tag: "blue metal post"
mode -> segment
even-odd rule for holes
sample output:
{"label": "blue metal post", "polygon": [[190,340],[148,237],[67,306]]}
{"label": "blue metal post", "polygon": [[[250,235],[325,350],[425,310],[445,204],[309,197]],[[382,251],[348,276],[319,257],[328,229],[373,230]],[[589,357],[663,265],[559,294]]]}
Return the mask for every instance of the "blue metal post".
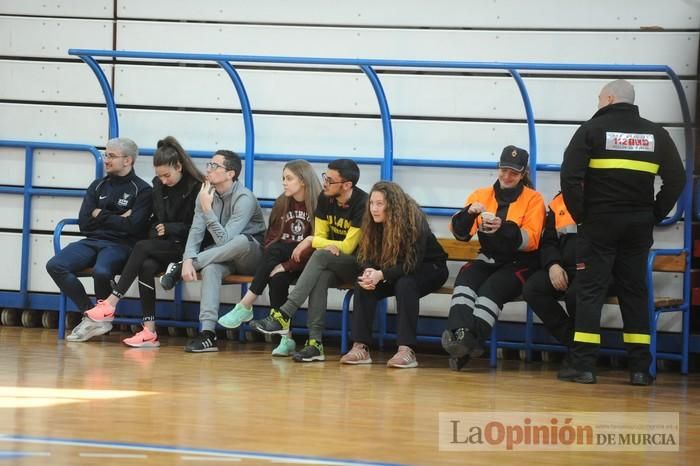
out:
{"label": "blue metal post", "polygon": [[385,94],[380,79],[372,67],[367,65],[359,66],[369,79],[371,83],[378,101],[382,125],[384,148],[384,160],[381,169],[381,180],[393,180],[393,136],[391,120],[391,116]]}
{"label": "blue metal post", "polygon": [[686,183],[682,197],[684,207],[681,212],[680,205],[673,217],[676,221],[682,214],[684,221],[684,239],[686,266],[683,281],[683,298],[688,307],[683,313],[682,334],[682,351],[681,372],[687,375],[689,367],[688,355],[689,345],[691,288],[690,276],[692,249],[692,198],[694,167],[694,135],[688,103],[682,85],[678,76],[670,67],[666,67],[666,72],[670,78],[678,95],[684,124]]}
{"label": "blue metal post", "polygon": [[114,98],[112,89],[107,78],[102,69],[93,57],[88,54],[83,55],[78,55],[80,59],[86,63],[97,77],[99,83],[105,98],[109,121],[108,131],[109,139],[111,139],[119,136],[119,132],[118,115],[116,109],[116,104]]}
{"label": "blue metal post", "polygon": [[[28,283],[31,237],[31,218],[32,198],[36,195],[52,195],[67,196],[82,195],[82,193],[73,191],[68,193],[64,190],[49,188],[33,188],[33,165],[34,153],[36,149],[49,149],[89,151],[99,161],[100,154],[94,147],[82,145],[24,141],[12,141],[4,140],[0,142],[0,147],[16,147],[25,149],[24,174],[23,187],[7,186],[0,188],[0,193],[23,195],[23,210],[20,264],[20,281],[19,290],[21,307],[29,307]],[[97,163],[96,175],[101,177],[102,171],[102,163]]]}
{"label": "blue metal post", "polygon": [[25,151],[25,170],[23,196],[23,215],[22,230],[21,253],[20,291],[22,307],[28,307],[28,279],[29,257],[30,238],[31,228],[31,207],[32,195],[31,191],[33,176],[33,147],[27,145]]}
{"label": "blue metal post", "polygon": [[253,164],[254,158],[254,127],[250,102],[242,80],[237,72],[229,62],[220,60],[216,63],[226,71],[233,83],[237,93],[240,102],[244,124],[245,136],[245,186],[250,189],[253,190],[254,170]]}
{"label": "blue metal post", "polygon": [[537,170],[536,171],[537,161],[537,145],[535,124],[535,120],[528,92],[525,83],[517,70],[513,69],[508,69],[509,72],[515,81],[521,94],[525,110],[527,120],[529,140],[530,168],[530,177],[534,187],[536,186]]}

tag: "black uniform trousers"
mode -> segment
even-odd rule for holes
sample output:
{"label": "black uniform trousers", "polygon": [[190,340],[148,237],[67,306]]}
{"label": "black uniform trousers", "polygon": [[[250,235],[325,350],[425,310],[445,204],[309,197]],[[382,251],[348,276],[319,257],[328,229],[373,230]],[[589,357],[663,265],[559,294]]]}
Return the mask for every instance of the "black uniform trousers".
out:
{"label": "black uniform trousers", "polygon": [[461,328],[466,328],[472,331],[482,345],[490,337],[491,329],[496,323],[504,304],[521,295],[523,285],[533,270],[525,264],[507,263],[490,263],[478,260],[464,265],[456,278],[448,318],[447,329],[454,330]]}
{"label": "black uniform trousers", "polygon": [[[551,335],[560,343],[570,348],[573,341],[577,290],[578,288],[575,269],[565,268],[569,282],[566,290],[562,291],[555,289],[550,279],[548,271],[543,269],[537,271],[528,279],[523,288],[523,297],[533,311],[540,319]],[[566,304],[566,311],[560,303],[562,299]]]}
{"label": "black uniform trousers", "polygon": [[449,276],[449,272],[444,262],[440,263],[421,263],[413,273],[400,277],[396,281],[379,283],[374,290],[366,290],[357,284],[354,289],[354,300],[352,318],[352,341],[369,345],[372,340],[372,328],[377,302],[390,296],[396,296],[397,318],[397,345],[414,346],[416,343],[416,337],[420,298],[437,290],[443,285]]}
{"label": "black uniform trousers", "polygon": [[614,280],[623,320],[623,337],[630,360],[629,368],[631,372],[648,371],[651,360],[649,349],[650,339],[650,319],[647,300],[646,261],[653,241],[654,219],[651,212],[590,214],[578,228],[577,257],[577,274],[578,288],[576,321],[571,361],[577,369],[595,372],[595,357],[600,344],[600,322],[602,307],[605,301],[611,274]]}

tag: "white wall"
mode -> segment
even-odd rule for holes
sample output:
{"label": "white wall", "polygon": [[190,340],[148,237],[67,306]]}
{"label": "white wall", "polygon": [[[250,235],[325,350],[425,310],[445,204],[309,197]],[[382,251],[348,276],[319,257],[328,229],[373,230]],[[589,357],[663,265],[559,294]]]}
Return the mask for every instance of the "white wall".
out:
{"label": "white wall", "polygon": [[[438,0],[430,2],[399,0],[345,2],[261,0],[255,2],[223,0],[120,0],[24,1],[0,0],[0,139],[83,143],[102,147],[107,139],[107,117],[99,84],[86,65],[66,53],[69,48],[164,51],[264,55],[479,61],[503,61],[670,65],[680,76],[694,116],[696,102],[700,8],[698,2],[642,0],[574,2],[498,0]],[[522,103],[514,81],[503,73],[483,71],[379,69],[394,120],[395,158],[496,161],[504,144],[529,145]],[[383,145],[376,99],[367,78],[356,70],[348,68],[243,64],[238,67],[255,113],[256,150],[260,153],[381,157]],[[244,149],[243,128],[238,100],[227,74],[214,66],[103,60],[101,65],[116,93],[121,133],[147,148],[169,133],[179,138],[188,149],[212,151],[218,148]],[[615,76],[608,74],[524,73],[537,121],[539,162],[557,163],[575,128],[595,111],[598,88]],[[473,188],[493,182],[494,171],[395,168],[395,178],[424,205],[458,207]],[[55,287],[42,268],[51,253],[49,232],[61,217],[76,215],[80,199],[38,198],[32,216],[31,290],[54,291]],[[662,75],[628,74],[635,87],[642,115],[666,125],[681,151],[685,151],[679,106],[672,84]],[[93,176],[90,156],[43,149],[37,157],[34,185],[85,188]],[[9,253],[10,262],[19,262],[18,230],[21,226],[21,197],[0,194],[0,247]],[[0,184],[20,186],[23,182],[23,150],[0,149]],[[277,195],[280,163],[256,163],[255,192],[262,198]],[[657,243],[678,245],[682,238],[678,226],[657,230]],[[540,173],[539,188],[548,199],[558,190],[556,174]],[[16,289],[18,267],[0,270],[1,288]],[[447,306],[442,298],[431,298],[422,305],[427,314],[444,314]],[[360,185],[367,189],[379,176],[378,167],[363,167]],[[142,158],[136,170],[146,179],[153,177],[147,158]],[[445,218],[431,220],[438,234],[447,235]],[[669,279],[664,290],[677,295],[678,285]],[[523,309],[517,306],[511,315],[518,319]],[[228,301],[235,299],[235,290],[226,292]]]}

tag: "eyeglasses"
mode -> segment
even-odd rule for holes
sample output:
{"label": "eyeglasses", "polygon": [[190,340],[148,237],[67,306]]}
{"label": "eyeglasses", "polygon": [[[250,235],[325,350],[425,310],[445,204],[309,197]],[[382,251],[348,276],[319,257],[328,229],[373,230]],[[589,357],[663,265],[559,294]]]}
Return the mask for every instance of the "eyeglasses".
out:
{"label": "eyeglasses", "polygon": [[342,180],[338,181],[334,181],[330,178],[328,177],[326,173],[322,173],[322,180],[323,184],[331,185],[344,183],[346,181]]}
{"label": "eyeglasses", "polygon": [[105,161],[112,161],[118,158],[122,158],[129,157],[126,155],[119,155],[112,153],[105,153],[107,154],[102,154],[101,158]]}
{"label": "eyeglasses", "polygon": [[224,170],[228,171],[224,165],[219,164],[215,162],[207,162],[206,165],[207,170],[209,170],[213,171],[219,168],[223,168]]}

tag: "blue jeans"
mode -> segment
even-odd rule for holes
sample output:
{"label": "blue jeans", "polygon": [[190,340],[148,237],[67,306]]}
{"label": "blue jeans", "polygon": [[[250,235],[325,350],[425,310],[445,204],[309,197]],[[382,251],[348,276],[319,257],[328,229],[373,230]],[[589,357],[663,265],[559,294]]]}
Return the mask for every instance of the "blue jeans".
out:
{"label": "blue jeans", "polygon": [[46,268],[49,274],[62,292],[75,303],[79,310],[84,312],[94,306],[93,305],[76,274],[86,268],[92,267],[96,299],[105,299],[111,292],[110,280],[116,275],[120,273],[130,254],[131,250],[130,246],[106,240],[86,238],[68,245],[46,263]]}

